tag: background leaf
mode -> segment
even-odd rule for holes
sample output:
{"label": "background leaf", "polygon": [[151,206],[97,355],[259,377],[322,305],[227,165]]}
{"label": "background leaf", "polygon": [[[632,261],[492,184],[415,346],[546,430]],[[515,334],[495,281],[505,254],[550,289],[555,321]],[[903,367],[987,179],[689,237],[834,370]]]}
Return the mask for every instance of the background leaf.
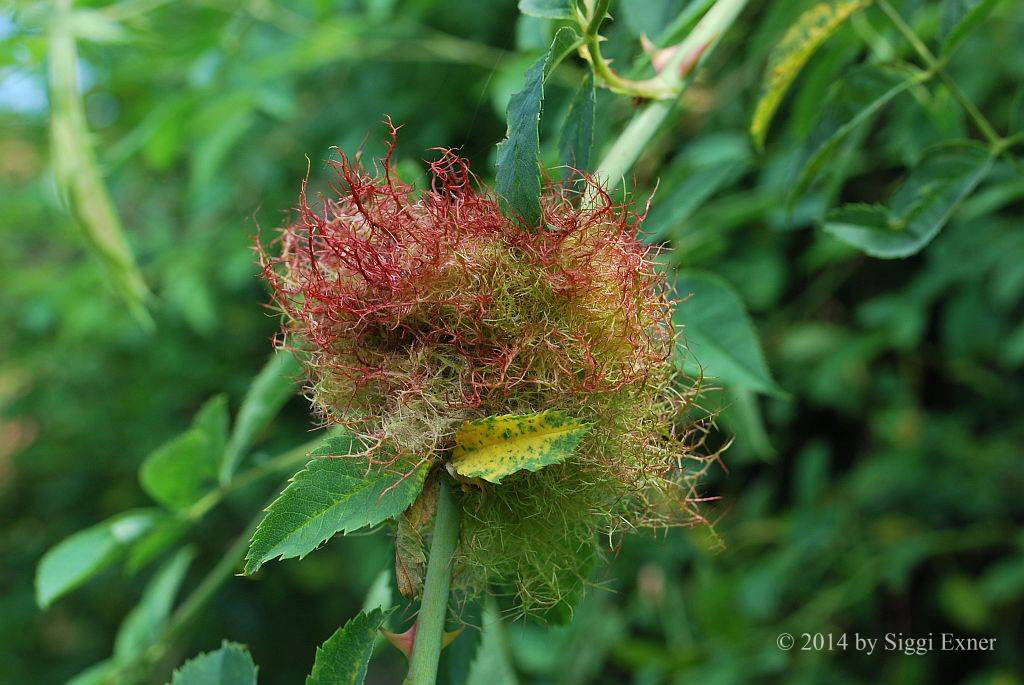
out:
{"label": "background leaf", "polygon": [[256,685],[258,669],[245,646],[235,643],[224,641],[218,650],[201,654],[189,660],[173,674],[171,685]]}
{"label": "background leaf", "polygon": [[297,379],[302,370],[301,364],[292,351],[278,349],[274,353],[253,381],[240,406],[233,429],[224,452],[219,474],[220,482],[227,483],[234,474],[248,450],[255,444],[260,434],[297,390]]}
{"label": "background leaf", "polygon": [[573,98],[560,134],[559,147],[561,164],[580,171],[587,171],[590,167],[591,152],[593,144],[596,95],[592,73],[588,71],[583,82]]}
{"label": "background leaf", "polygon": [[522,470],[537,471],[546,466],[563,462],[572,455],[589,426],[560,412],[550,411],[527,415],[503,415],[467,422],[456,431],[452,462],[457,473],[468,478],[479,478],[498,484],[504,477]]}
{"label": "background leaf", "polygon": [[147,585],[139,602],[127,616],[119,628],[114,644],[114,656],[120,663],[129,663],[143,655],[144,651],[161,637],[176,596],[190,564],[195,555],[194,550],[187,548],[181,550],[162,567],[157,572]]}
{"label": "background leaf", "polygon": [[413,503],[422,488],[429,464],[418,466],[409,476],[369,467],[363,459],[345,457],[352,452],[352,441],[348,438],[329,438],[322,447],[311,453],[315,458],[296,474],[282,493],[266,510],[266,515],[254,534],[247,554],[244,572],[248,575],[256,572],[264,562],[276,558],[303,557],[338,532],[346,533],[393,518]]}
{"label": "background leaf", "polygon": [[925,158],[912,171],[893,197],[889,208],[846,205],[830,211],[826,217],[823,227],[826,232],[874,257],[885,258],[902,258],[916,253],[935,237],[963,201],[988,174],[992,167],[993,158],[984,146],[972,144],[958,144],[938,147],[926,152]]}
{"label": "background leaf", "polygon": [[118,666],[115,659],[111,658],[97,663],[83,670],[67,681],[66,685],[111,685],[118,673]]}
{"label": "background leaf", "polygon": [[367,613],[361,612],[347,622],[344,627],[337,630],[321,647],[317,648],[312,671],[305,681],[307,685],[363,685],[376,638],[385,618],[385,613],[380,609],[375,609]]}
{"label": "background leaf", "polygon": [[35,580],[36,600],[40,607],[47,607],[57,598],[82,584],[94,575],[119,559],[126,546],[150,530],[159,518],[159,512],[154,508],[123,513],[99,524],[75,533],[48,551],[39,562]]}
{"label": "background leaf", "polygon": [[852,131],[869,120],[888,103],[915,84],[922,82],[923,77],[919,75],[909,76],[872,65],[868,65],[851,70],[832,86],[823,107],[821,116],[803,147],[800,173],[791,192],[792,197],[801,194],[826,164],[834,158],[836,150]]}
{"label": "background leaf", "polygon": [[518,5],[519,11],[530,16],[551,19],[572,19],[571,3],[574,0],[519,0]]}
{"label": "background leaf", "polygon": [[145,305],[152,297],[125,236],[119,216],[103,179],[93,151],[78,83],[78,52],[74,34],[76,15],[71,12],[68,5],[58,5],[53,15],[49,41],[49,81],[52,104],[50,128],[54,170],[58,187],[64,193],[89,245],[106,270],[111,286],[121,296],[131,312],[144,327],[151,330],[153,323]]}
{"label": "background leaf", "polygon": [[511,662],[505,628],[501,617],[492,599],[485,602],[481,620],[481,638],[466,678],[465,685],[515,685],[519,682]]}
{"label": "background leaf", "polygon": [[780,395],[784,394],[772,378],[764,358],[756,331],[738,294],[725,280],[711,273],[689,270],[677,274],[674,290],[679,298],[687,298],[678,304],[675,311],[675,321],[681,326],[686,348],[681,352],[684,370],[694,378],[701,374],[717,379],[727,387],[735,387],[762,393]]}
{"label": "background leaf", "polygon": [[146,459],[140,468],[139,476],[142,486],[154,500],[172,509],[179,510],[189,507],[216,486],[218,470],[227,441],[228,415],[226,395],[219,395],[202,406],[188,431],[157,449]]}
{"label": "background leaf", "polygon": [[942,43],[942,53],[947,54],[952,52],[961,41],[979,24],[988,16],[1000,0],[942,0],[940,18],[940,39]]}
{"label": "background leaf", "polygon": [[856,11],[870,4],[870,0],[830,0],[817,3],[801,15],[797,21],[786,33],[770,54],[764,75],[761,96],[757,103],[750,127],[751,134],[757,147],[763,148],[765,137],[774,114],[793,81],[819,46],[827,40],[844,21]]}
{"label": "background leaf", "polygon": [[192,526],[193,520],[174,515],[170,515],[163,518],[150,530],[132,543],[125,565],[126,571],[130,574],[134,574],[145,567],[181,539]]}
{"label": "background leaf", "polygon": [[748,136],[740,133],[725,133],[705,136],[688,144],[679,154],[671,174],[659,179],[661,183],[654,197],[650,212],[643,225],[645,242],[656,243],[665,240],[687,223],[688,219],[722,188],[740,178],[750,168],[751,154]]}

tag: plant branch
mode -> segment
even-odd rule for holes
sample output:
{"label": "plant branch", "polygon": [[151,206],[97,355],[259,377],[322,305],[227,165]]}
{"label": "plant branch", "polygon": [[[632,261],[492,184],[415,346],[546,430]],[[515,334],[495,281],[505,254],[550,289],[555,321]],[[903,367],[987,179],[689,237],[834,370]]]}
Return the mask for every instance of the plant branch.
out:
{"label": "plant branch", "polygon": [[447,613],[453,557],[459,536],[460,510],[452,495],[449,479],[442,475],[439,483],[437,508],[430,553],[408,675],[405,685],[435,685],[438,665]]}
{"label": "plant branch", "polygon": [[587,59],[591,64],[596,77],[607,87],[616,93],[653,100],[675,100],[684,88],[683,78],[678,75],[687,59],[696,60],[705,44],[692,40],[692,36],[699,32],[699,24],[689,36],[677,45],[666,49],[674,51],[672,58],[665,64],[657,75],[649,79],[635,80],[624,77],[616,73],[602,56],[600,44],[604,39],[599,34],[600,27],[607,15],[608,0],[598,0],[590,16],[580,19]]}
{"label": "plant branch", "polygon": [[[683,61],[695,54],[702,54],[701,61],[705,59],[718,40],[732,24],[748,0],[718,0],[708,11],[687,37],[676,48],[672,59],[662,70],[658,78],[670,84],[674,82],[674,97],[669,100],[658,100],[650,103],[634,117],[603,158],[595,174],[598,179],[609,190],[613,190],[633,165],[675,106],[679,96],[689,84],[699,64],[695,65],[687,79],[682,79],[677,73]],[[591,60],[595,65],[602,60]]]}
{"label": "plant branch", "polygon": [[914,49],[930,70],[937,74],[952,95],[975,123],[979,130],[997,153],[1002,151],[1005,147],[1005,141],[996,131],[992,124],[960,88],[958,84],[951,78],[945,68],[945,60],[937,58],[920,38],[913,29],[890,3],[885,0],[879,0],[878,5],[897,29]]}

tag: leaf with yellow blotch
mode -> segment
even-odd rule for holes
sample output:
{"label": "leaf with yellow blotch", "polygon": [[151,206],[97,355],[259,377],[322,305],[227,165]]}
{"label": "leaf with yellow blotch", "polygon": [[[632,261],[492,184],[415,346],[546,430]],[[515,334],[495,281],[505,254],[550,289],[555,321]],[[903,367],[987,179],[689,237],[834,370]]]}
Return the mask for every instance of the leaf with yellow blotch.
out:
{"label": "leaf with yellow blotch", "polygon": [[772,51],[769,57],[760,97],[753,116],[750,131],[757,147],[762,148],[769,125],[775,112],[793,81],[818,47],[828,39],[844,21],[854,13],[870,4],[872,0],[832,0],[816,4],[803,13]]}
{"label": "leaf with yellow blotch", "polygon": [[550,410],[530,415],[499,415],[465,423],[456,433],[456,445],[453,452],[453,463],[456,473],[466,477],[476,477],[498,484],[503,477],[522,470],[536,471],[546,466],[562,462],[571,455],[590,426],[557,411]]}

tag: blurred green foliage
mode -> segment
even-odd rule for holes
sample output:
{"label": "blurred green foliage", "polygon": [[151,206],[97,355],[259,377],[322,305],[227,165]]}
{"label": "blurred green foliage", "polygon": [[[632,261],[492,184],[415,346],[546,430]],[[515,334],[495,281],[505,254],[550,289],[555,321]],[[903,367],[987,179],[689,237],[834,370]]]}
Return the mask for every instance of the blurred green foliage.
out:
{"label": "blurred green foliage", "polygon": [[[722,411],[713,446],[737,437],[703,487],[717,536],[704,529],[626,537],[598,580],[616,592],[589,592],[570,627],[509,626],[508,646],[522,683],[950,682],[1019,683],[1024,679],[1024,420],[1024,176],[1004,157],[925,250],[905,260],[874,260],[814,226],[838,203],[883,202],[933,143],[979,135],[942,82],[910,85],[840,141],[807,194],[791,193],[832,84],[860,63],[915,62],[910,48],[875,8],[855,15],[812,57],[775,115],[764,154],[754,154],[747,133],[768,53],[811,1],[751,3],[684,97],[683,105],[636,165],[632,184],[640,201],[660,182],[645,230],[668,247],[661,259],[737,289],[760,335],[776,393],[762,397],[743,387],[708,394],[706,403]],[[314,192],[326,189],[332,145],[368,158],[380,152],[385,114],[403,126],[398,153],[403,174],[422,183],[429,147],[458,147],[490,183],[506,104],[552,36],[552,22],[518,15],[514,2],[396,0],[194,1],[78,2],[72,19],[78,40],[78,76],[92,148],[145,281],[153,291],[154,332],[141,329],[90,252],[55,183],[46,81],[52,6],[27,2],[0,10],[0,381],[0,683],[59,683],[111,654],[119,624],[137,603],[154,572],[112,569],[43,610],[36,607],[32,578],[42,552],[73,532],[149,502],[135,475],[146,454],[186,430],[202,403],[225,391],[233,414],[267,357],[275,328],[251,249],[260,227],[266,239],[293,205],[304,176]],[[171,665],[228,639],[249,645],[264,683],[298,683],[312,664],[313,650],[358,610],[380,570],[391,563],[391,540],[379,535],[338,539],[301,563],[280,563],[254,581],[232,578],[181,640],[154,682],[165,682]],[[1024,22],[1014,2],[1002,2],[952,52],[947,70],[1004,136],[1024,125]],[[995,652],[925,654],[780,651],[775,636],[804,633],[923,636],[945,632],[998,639]],[[262,481],[235,493],[185,536],[196,552],[190,567],[171,566],[194,586],[276,487]],[[688,3],[674,0],[620,0],[604,52],[620,66],[638,62],[640,33],[656,39]],[[580,82],[580,63],[560,66],[545,94],[541,152],[551,167],[558,163],[558,124]],[[308,406],[296,398],[262,435],[250,459],[258,463],[308,439]],[[635,110],[630,101],[599,91],[594,155],[597,160]],[[937,49],[947,21],[939,4],[908,0],[897,6],[925,41]],[[446,650],[444,672],[457,683],[473,653],[470,637]],[[393,650],[373,662],[370,683],[396,682],[404,668]]]}

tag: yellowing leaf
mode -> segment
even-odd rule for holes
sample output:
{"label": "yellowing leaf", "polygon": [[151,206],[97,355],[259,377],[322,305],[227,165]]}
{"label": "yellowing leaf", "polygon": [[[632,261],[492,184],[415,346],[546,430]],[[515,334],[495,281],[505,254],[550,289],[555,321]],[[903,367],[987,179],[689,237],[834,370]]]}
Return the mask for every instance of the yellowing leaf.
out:
{"label": "yellowing leaf", "polygon": [[503,477],[522,470],[536,471],[545,466],[562,462],[571,455],[588,429],[588,425],[556,411],[546,411],[537,414],[494,416],[466,423],[456,432],[456,445],[453,452],[453,462],[456,473],[465,477],[476,477],[498,484]]}
{"label": "yellowing leaf", "polygon": [[820,45],[826,41],[845,20],[858,10],[870,4],[871,0],[835,0],[816,4],[803,13],[770,54],[760,98],[756,106],[750,129],[751,134],[758,148],[762,147],[770,123],[775,112],[796,76]]}

